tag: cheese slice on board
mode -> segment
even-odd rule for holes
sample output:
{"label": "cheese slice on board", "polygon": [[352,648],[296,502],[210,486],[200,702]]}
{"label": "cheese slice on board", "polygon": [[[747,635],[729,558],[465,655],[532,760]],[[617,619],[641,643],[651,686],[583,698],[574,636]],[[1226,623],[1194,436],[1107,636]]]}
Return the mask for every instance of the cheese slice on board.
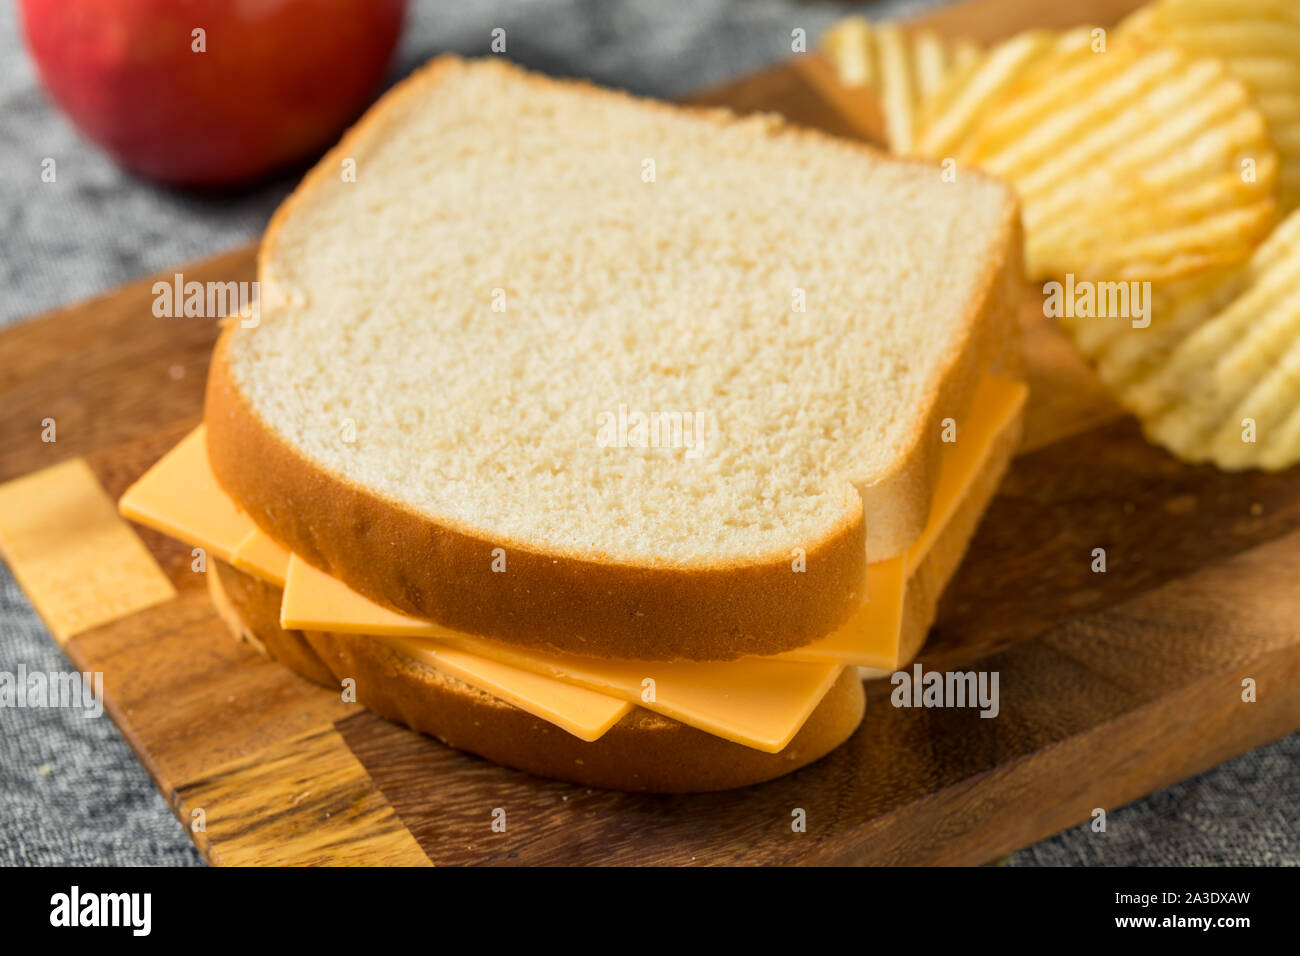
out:
{"label": "cheese slice on board", "polygon": [[229,563],[237,547],[256,527],[253,522],[218,485],[210,467],[206,450],[206,428],[200,425],[164,456],[125,492],[118,503],[119,510],[125,517],[200,548]]}
{"label": "cheese slice on board", "polygon": [[638,662],[587,658],[569,654],[539,652],[466,634],[383,608],[294,555],[290,560],[280,621],[285,628],[394,635],[435,641],[434,648],[446,646],[635,704],[728,740],[767,752],[777,753],[788,744],[836,680],[842,668],[835,663],[782,661],[766,658],[749,658],[726,662]]}
{"label": "cheese slice on board", "polygon": [[1027,398],[1028,388],[1022,383],[986,375],[980,380],[967,422],[958,424],[957,440],[947,447],[925,529],[917,540],[902,556],[867,566],[867,601],[846,623],[830,635],[808,645],[776,656],[780,659],[796,661],[827,661],[893,671],[903,663],[899,658],[902,617],[907,582],[950,521],[984,467],[997,437],[1016,417]]}

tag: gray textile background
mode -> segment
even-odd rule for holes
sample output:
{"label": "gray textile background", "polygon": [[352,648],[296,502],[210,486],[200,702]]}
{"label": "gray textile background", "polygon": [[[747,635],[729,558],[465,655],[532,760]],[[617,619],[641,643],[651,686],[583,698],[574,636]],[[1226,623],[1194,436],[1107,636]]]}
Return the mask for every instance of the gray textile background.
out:
{"label": "gray textile background", "polygon": [[[199,198],[152,188],[122,174],[101,153],[85,145],[45,100],[23,51],[12,3],[0,2],[0,325],[99,291],[156,269],[233,247],[256,236],[291,183],[288,178],[233,197]],[[439,51],[482,52],[490,27],[506,27],[512,59],[551,73],[577,75],[667,98],[745,72],[787,55],[790,28],[802,25],[813,38],[848,7],[755,0],[535,0],[413,3],[413,15],[392,74],[396,78]],[[108,718],[88,721],[70,711],[0,709],[0,864],[202,864],[191,843]],[[1300,734],[1278,742],[1111,814],[1105,835],[1080,827],[1017,853],[1011,864],[1300,864]],[[0,564],[0,669],[62,670],[68,666],[4,566]],[[866,5],[875,16],[894,16],[926,5],[927,0],[897,0]],[[39,165],[45,155],[58,160],[58,186],[40,184]]]}

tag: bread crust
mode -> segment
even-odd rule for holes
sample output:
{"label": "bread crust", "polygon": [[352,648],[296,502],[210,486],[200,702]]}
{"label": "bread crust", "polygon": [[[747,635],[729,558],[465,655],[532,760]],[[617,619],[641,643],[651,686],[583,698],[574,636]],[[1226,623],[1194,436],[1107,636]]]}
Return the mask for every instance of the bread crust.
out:
{"label": "bread crust", "polygon": [[[769,655],[803,646],[842,625],[860,602],[866,563],[897,556],[922,532],[939,471],[941,422],[968,410],[980,374],[1004,348],[1014,329],[1021,282],[1019,212],[1009,189],[996,247],[954,342],[936,364],[915,424],[891,468],[866,480],[849,501],[849,518],[819,541],[805,543],[804,572],[793,572],[794,555],[776,555],[746,563],[667,567],[619,563],[571,552],[539,550],[523,542],[492,539],[470,529],[432,519],[322,469],[287,444],[254,410],[232,377],[227,357],[234,324],[223,333],[211,362],[205,415],[209,455],[218,481],[265,532],[313,564],[381,605],[454,628],[527,647],[614,659],[657,660],[728,660],[748,655]],[[271,255],[281,226],[318,180],[332,175],[361,139],[384,127],[393,104],[436,83],[443,71],[467,68],[457,57],[440,57],[399,85],[326,155],[273,217],[259,256],[259,275],[268,289],[275,284]],[[821,133],[787,126],[772,118],[780,134],[845,145]],[[506,549],[507,573],[491,572],[495,548]],[[887,162],[926,162],[888,157],[862,143],[850,145]],[[697,110],[721,123],[732,115],[726,110]],[[680,110],[684,108],[648,101],[651,109]],[[482,68],[514,70],[493,60]],[[555,82],[530,74],[530,84]]]}
{"label": "bread crust", "polygon": [[[224,620],[238,637],[253,633],[266,652],[309,679],[336,689],[343,678],[355,679],[358,702],[381,716],[503,765],[541,776],[609,789],[671,793],[730,789],[778,777],[815,761],[843,743],[860,724],[866,703],[861,683],[854,669],[847,667],[787,747],[773,755],[719,738],[642,708],[635,708],[595,742],[586,742],[525,711],[364,636],[284,630],[279,624],[279,590],[217,560],[208,583]],[[314,662],[304,670],[301,652],[306,646]]]}

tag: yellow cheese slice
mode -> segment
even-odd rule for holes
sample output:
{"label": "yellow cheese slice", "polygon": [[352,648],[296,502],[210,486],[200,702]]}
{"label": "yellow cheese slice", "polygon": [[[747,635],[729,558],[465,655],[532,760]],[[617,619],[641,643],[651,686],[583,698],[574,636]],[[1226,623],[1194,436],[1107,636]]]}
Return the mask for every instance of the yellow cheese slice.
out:
{"label": "yellow cheese slice", "polygon": [[331,631],[342,633],[406,637],[445,638],[461,636],[459,632],[432,622],[395,612],[369,600],[295,555],[290,554],[281,607],[280,623],[283,628]]}
{"label": "yellow cheese slice", "polygon": [[632,704],[612,697],[558,681],[493,660],[451,648],[439,647],[426,640],[397,637],[375,637],[399,652],[450,675],[555,725],[587,742],[598,739],[633,708]]}
{"label": "yellow cheese slice", "polygon": [[294,555],[290,560],[281,613],[282,627],[423,638],[481,657],[636,704],[712,734],[766,752],[778,752],[788,744],[835,681],[842,668],[837,663],[780,661],[760,657],[727,662],[643,662],[594,659],[567,654],[539,652],[481,638],[385,609]]}
{"label": "yellow cheese slice", "polygon": [[899,645],[906,584],[955,513],[972,484],[986,464],[996,438],[1016,416],[1027,398],[1028,388],[1022,383],[986,375],[980,381],[967,422],[958,424],[957,441],[947,446],[927,523],[919,539],[900,557],[867,566],[867,601],[846,624],[828,636],[803,647],[777,656],[781,659],[796,661],[822,661],[892,670],[900,666]]}
{"label": "yellow cheese slice", "polygon": [[126,520],[118,514],[95,473],[79,456],[0,484],[0,554],[60,645],[75,635],[176,597],[174,586]]}
{"label": "yellow cheese slice", "polygon": [[127,518],[176,538],[189,545],[202,548],[224,561],[230,561],[237,547],[256,527],[253,522],[218,485],[210,467],[206,450],[206,428],[201,425],[182,440],[124,493],[118,504],[119,511]]}

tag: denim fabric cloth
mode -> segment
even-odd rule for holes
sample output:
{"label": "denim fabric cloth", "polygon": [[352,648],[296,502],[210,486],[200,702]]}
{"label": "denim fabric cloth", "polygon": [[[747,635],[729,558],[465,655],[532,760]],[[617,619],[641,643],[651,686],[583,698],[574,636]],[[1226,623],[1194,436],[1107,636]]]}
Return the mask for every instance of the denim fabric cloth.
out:
{"label": "denim fabric cloth", "polygon": [[[236,195],[207,198],[154,188],[124,174],[97,150],[86,145],[45,99],[24,52],[12,3],[0,4],[0,325],[101,291],[151,271],[231,248],[256,237],[292,183],[291,176]],[[756,0],[565,0],[428,2],[417,0],[392,74],[394,80],[439,51],[482,52],[491,27],[506,27],[512,60],[558,75],[581,75],[646,94],[670,98],[736,76],[788,56],[790,29],[802,25],[812,39],[851,7]],[[192,844],[109,719],[87,720],[72,710],[0,709],[0,864],[201,864]],[[1295,735],[1110,814],[1106,834],[1095,834],[1085,825],[1021,851],[1006,861],[1014,865],[1192,863],[1197,864],[1300,863],[1300,735]],[[68,666],[7,570],[0,564],[0,669],[62,670]],[[899,16],[928,5],[925,0],[858,6],[876,17]],[[58,187],[40,183],[40,161],[49,155],[58,161]]]}

